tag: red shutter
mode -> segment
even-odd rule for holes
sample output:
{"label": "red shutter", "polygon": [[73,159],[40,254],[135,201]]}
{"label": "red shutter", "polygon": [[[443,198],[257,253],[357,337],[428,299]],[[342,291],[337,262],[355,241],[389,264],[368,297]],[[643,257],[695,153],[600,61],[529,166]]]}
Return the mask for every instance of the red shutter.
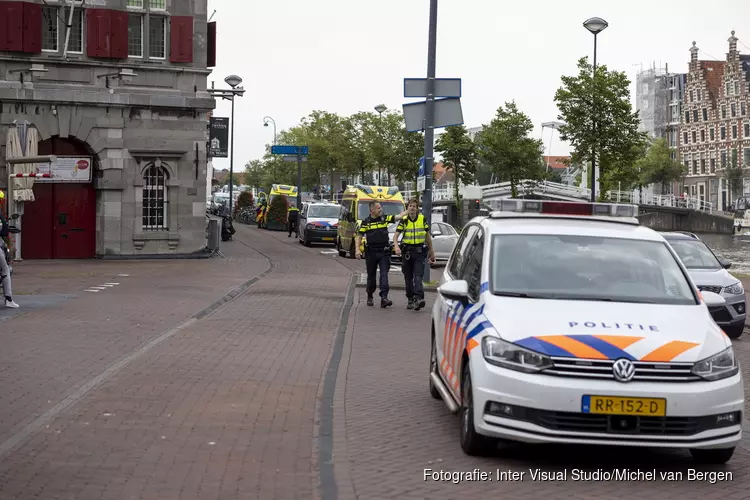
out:
{"label": "red shutter", "polygon": [[86,18],[87,44],[87,55],[90,57],[110,57],[110,52],[109,36],[110,30],[110,11],[103,9],[90,9],[85,10]]}
{"label": "red shutter", "polygon": [[109,57],[119,59],[126,59],[128,56],[128,16],[127,12],[114,10],[110,12],[110,50]]}
{"label": "red shutter", "polygon": [[170,45],[170,61],[177,63],[191,63],[193,60],[193,16],[171,16],[171,22]]}
{"label": "red shutter", "polygon": [[40,53],[42,50],[42,10],[41,5],[25,2],[23,5],[23,51],[29,53]]}
{"label": "red shutter", "polygon": [[15,52],[19,52],[23,51],[23,6],[21,1],[0,1],[0,51]]}
{"label": "red shutter", "polygon": [[207,24],[207,66],[208,68],[216,66],[216,22],[211,22]]}

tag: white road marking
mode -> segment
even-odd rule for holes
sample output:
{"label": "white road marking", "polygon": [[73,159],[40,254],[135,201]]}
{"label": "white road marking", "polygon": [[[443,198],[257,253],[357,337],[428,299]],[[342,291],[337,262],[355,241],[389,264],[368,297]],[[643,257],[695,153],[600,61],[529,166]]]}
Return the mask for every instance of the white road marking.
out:
{"label": "white road marking", "polygon": [[119,277],[129,277],[129,274],[118,274]]}
{"label": "white road marking", "polygon": [[338,253],[339,252],[335,249],[331,249],[327,250],[321,250],[320,253],[326,255],[333,255]]}
{"label": "white road marking", "polygon": [[93,286],[89,288],[93,289],[104,290],[108,288],[100,286],[99,286]]}
{"label": "white road marking", "polygon": [[84,291],[91,292],[98,292],[101,290],[95,289],[87,289]]}

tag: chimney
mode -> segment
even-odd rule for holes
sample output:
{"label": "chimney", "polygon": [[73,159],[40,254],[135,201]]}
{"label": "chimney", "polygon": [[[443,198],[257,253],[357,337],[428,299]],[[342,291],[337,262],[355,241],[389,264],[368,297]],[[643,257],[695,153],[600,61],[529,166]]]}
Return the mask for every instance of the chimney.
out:
{"label": "chimney", "polygon": [[699,49],[697,48],[696,43],[694,40],[690,49],[691,57],[691,69],[693,69],[697,68],[698,56]]}

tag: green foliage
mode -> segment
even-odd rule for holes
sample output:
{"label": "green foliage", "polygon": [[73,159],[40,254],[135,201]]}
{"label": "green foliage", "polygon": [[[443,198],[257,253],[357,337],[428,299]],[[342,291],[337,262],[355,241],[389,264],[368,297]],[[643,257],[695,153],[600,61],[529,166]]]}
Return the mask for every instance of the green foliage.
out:
{"label": "green foliage", "polygon": [[578,61],[578,76],[562,76],[562,87],[557,90],[554,99],[560,112],[559,119],[566,123],[559,130],[561,139],[569,142],[573,149],[571,160],[573,164],[585,164],[591,162],[593,151],[600,171],[600,196],[619,182],[623,184],[634,185],[640,181],[636,163],[645,153],[646,135],[638,131],[639,121],[638,113],[633,111],[630,101],[630,81],[624,72],[610,72],[605,65],[598,66],[594,78],[592,66],[585,57]]}
{"label": "green foliage", "polygon": [[651,143],[645,156],[635,164],[640,175],[640,184],[647,185],[656,183],[661,184],[662,194],[665,194],[667,186],[671,183],[677,181],[682,177],[684,168],[682,164],[672,159],[670,150],[665,139],[657,139]]}
{"label": "green foliage", "polygon": [[495,118],[477,134],[477,145],[479,158],[484,163],[498,176],[500,182],[510,182],[512,197],[518,196],[517,186],[518,182],[526,179],[541,180],[544,176],[544,167],[542,159],[543,145],[541,140],[532,138],[528,135],[533,129],[532,123],[528,116],[519,110],[514,101],[498,108]]}
{"label": "green foliage", "polygon": [[459,184],[470,185],[475,182],[478,164],[476,144],[472,141],[464,125],[446,127],[445,132],[440,135],[436,141],[435,150],[442,155],[444,167],[453,173],[454,179],[454,197],[460,220],[461,214],[461,205],[459,197]]}
{"label": "green foliage", "polygon": [[268,219],[269,223],[282,224],[286,224],[288,205],[288,201],[286,195],[275,195],[269,204]]}
{"label": "green foliage", "polygon": [[742,195],[744,174],[743,169],[738,166],[738,153],[736,149],[731,150],[731,159],[726,169],[724,174],[726,181],[728,190],[731,194],[733,198],[735,198]]}
{"label": "green foliage", "polygon": [[245,207],[253,207],[253,199],[252,192],[248,190],[245,191],[241,192],[239,196],[235,205],[235,211],[239,211],[241,209]]}

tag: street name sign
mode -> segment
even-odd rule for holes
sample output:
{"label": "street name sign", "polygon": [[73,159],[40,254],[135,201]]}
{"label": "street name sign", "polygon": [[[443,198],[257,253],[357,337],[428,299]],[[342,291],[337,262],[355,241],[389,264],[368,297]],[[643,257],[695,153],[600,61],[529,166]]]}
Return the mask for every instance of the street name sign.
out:
{"label": "street name sign", "polygon": [[[440,128],[456,125],[460,125],[464,123],[460,98],[445,98],[441,99],[435,99],[434,104],[435,117],[433,127]],[[403,112],[406,129],[409,132],[423,131],[426,115],[426,102],[417,102],[403,105]]]}
{"label": "street name sign", "polygon": [[[447,97],[458,98],[462,97],[461,92],[461,78],[444,78],[442,79],[435,79],[435,92],[434,97],[438,98],[443,97]],[[404,78],[404,97],[408,98],[427,97],[427,78]]]}
{"label": "street name sign", "polygon": [[[298,160],[298,156],[296,155],[285,155],[281,158],[286,162],[297,162]],[[309,157],[305,156],[301,156],[300,154],[299,159],[299,161],[303,162],[307,162]]]}
{"label": "street name sign", "polygon": [[278,146],[272,146],[271,153],[277,155],[308,155],[308,146],[276,145]]}

